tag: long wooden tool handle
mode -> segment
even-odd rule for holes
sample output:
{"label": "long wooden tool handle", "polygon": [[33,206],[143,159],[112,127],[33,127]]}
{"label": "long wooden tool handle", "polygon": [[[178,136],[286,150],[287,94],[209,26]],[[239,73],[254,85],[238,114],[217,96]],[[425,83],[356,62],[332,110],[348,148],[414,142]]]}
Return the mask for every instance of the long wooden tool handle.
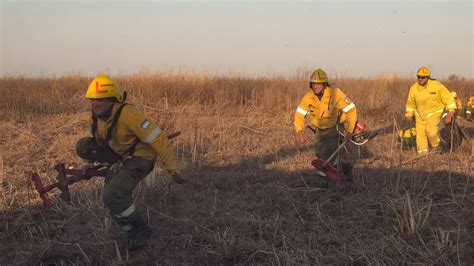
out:
{"label": "long wooden tool handle", "polygon": [[345,146],[346,143],[350,140],[349,138],[345,138],[344,140],[338,147],[330,156],[327,160],[322,167],[323,167],[327,166],[330,162],[336,155],[343,146]]}
{"label": "long wooden tool handle", "polygon": [[172,139],[179,136],[180,134],[181,136],[181,132],[177,131],[178,132],[175,132],[167,136],[168,139]]}

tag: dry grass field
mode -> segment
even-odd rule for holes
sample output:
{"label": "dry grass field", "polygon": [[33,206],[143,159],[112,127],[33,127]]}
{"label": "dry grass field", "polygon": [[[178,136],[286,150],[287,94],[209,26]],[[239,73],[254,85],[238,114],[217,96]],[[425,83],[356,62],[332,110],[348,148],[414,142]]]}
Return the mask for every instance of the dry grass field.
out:
{"label": "dry grass field", "polygon": [[[403,115],[408,88],[415,80],[393,76],[369,79],[338,78],[331,80],[357,104],[360,119],[364,120],[370,129],[379,133],[375,139],[360,148],[351,146],[342,152],[354,163],[355,183],[334,185],[327,190],[317,189],[314,184],[315,171],[309,163],[313,158],[311,143],[300,145],[295,142],[293,127],[294,112],[300,99],[307,90],[307,73],[290,77],[251,77],[178,72],[160,73],[141,73],[114,77],[129,95],[128,100],[156,120],[168,132],[181,131],[182,135],[173,140],[187,183],[180,185],[173,184],[159,164],[136,190],[134,195],[141,211],[156,233],[146,250],[130,253],[122,251],[123,238],[118,227],[111,221],[101,200],[103,179],[97,178],[71,186],[72,202],[67,204],[58,199],[58,190],[50,194],[54,204],[53,209],[45,210],[30,180],[31,172],[39,172],[47,184],[55,179],[54,165],[59,162],[78,167],[82,162],[74,153],[75,141],[89,133],[90,106],[83,95],[92,77],[77,74],[53,78],[7,77],[0,79],[0,195],[0,264],[42,265],[99,264],[103,265],[188,264],[462,264],[474,264],[474,182],[470,142],[464,142],[460,150],[440,155],[432,155],[402,166],[401,162],[417,155],[414,150],[402,151],[395,132]],[[464,99],[474,92],[474,81],[453,77],[442,82]]]}

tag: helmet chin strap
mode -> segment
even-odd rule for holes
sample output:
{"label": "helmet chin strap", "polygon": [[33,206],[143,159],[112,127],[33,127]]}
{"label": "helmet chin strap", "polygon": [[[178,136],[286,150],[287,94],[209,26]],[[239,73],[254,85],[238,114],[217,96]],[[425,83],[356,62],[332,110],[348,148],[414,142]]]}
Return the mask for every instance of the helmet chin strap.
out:
{"label": "helmet chin strap", "polygon": [[125,90],[123,93],[122,99],[123,99],[121,103],[125,102],[128,94],[127,93]]}

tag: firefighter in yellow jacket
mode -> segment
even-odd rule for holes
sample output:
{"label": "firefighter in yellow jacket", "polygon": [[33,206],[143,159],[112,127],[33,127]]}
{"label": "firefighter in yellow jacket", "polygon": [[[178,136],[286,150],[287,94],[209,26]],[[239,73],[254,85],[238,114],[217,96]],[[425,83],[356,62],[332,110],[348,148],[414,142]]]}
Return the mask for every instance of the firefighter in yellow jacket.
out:
{"label": "firefighter in yellow jacket", "polygon": [[158,156],[162,159],[167,170],[178,184],[186,181],[180,177],[180,168],[176,161],[174,150],[167,138],[167,134],[147,116],[133,106],[124,102],[126,98],[120,92],[117,83],[108,76],[102,75],[93,80],[89,86],[85,97],[90,100],[92,112],[92,121],[91,136],[80,139],[76,145],[77,154],[82,158],[91,162],[95,161],[121,167],[116,170],[109,169],[105,184],[103,197],[104,203],[114,221],[126,232],[130,242],[128,248],[132,250],[142,248],[145,241],[152,237],[152,231],[139,214],[132,198],[132,192],[141,180],[152,171]]}
{"label": "firefighter in yellow jacket", "polygon": [[468,121],[471,121],[473,112],[474,112],[474,96],[470,96],[470,97],[467,103],[465,112],[465,116]]}
{"label": "firefighter in yellow jacket", "polygon": [[450,123],[455,113],[456,108],[456,104],[453,96],[445,86],[436,80],[431,79],[431,74],[428,68],[422,66],[417,73],[417,82],[413,84],[410,88],[406,106],[406,119],[411,120],[415,119],[416,123],[416,133],[417,152],[421,154],[428,152],[429,144],[435,152],[440,150],[440,139],[437,126],[440,122],[443,111],[447,110],[447,114],[445,117],[445,123]]}
{"label": "firefighter in yellow jacket", "polygon": [[[327,160],[333,152],[337,149],[339,142],[339,134],[336,125],[344,122],[346,134],[352,134],[357,121],[357,114],[355,104],[338,88],[334,88],[330,86],[327,74],[322,69],[317,69],[312,74],[309,84],[311,90],[304,95],[295,113],[294,124],[297,138],[300,143],[306,143],[306,138],[304,132],[305,120],[307,117],[316,129],[315,136],[315,155],[320,159]],[[348,180],[352,180],[352,170],[350,164],[345,163],[341,163],[342,170]]]}

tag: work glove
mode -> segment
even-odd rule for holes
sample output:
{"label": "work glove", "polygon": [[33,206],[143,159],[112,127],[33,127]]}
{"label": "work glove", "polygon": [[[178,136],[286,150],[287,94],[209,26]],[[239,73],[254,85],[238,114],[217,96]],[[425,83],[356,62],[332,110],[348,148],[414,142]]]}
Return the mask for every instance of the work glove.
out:
{"label": "work glove", "polygon": [[454,112],[453,111],[449,111],[451,112],[448,112],[444,120],[445,124],[448,124],[452,122],[454,116]]}
{"label": "work glove", "polygon": [[414,116],[406,116],[404,120],[405,121],[410,123],[414,122]]}
{"label": "work glove", "polygon": [[404,117],[406,118],[402,121],[401,125],[402,129],[406,130],[407,129],[412,128],[414,125],[414,117],[412,116],[410,117]]}
{"label": "work glove", "polygon": [[350,140],[351,139],[356,135],[354,133],[350,133],[346,131],[345,130],[345,135],[344,133],[345,138]]}
{"label": "work glove", "polygon": [[83,175],[86,175],[88,169],[92,168],[93,166],[93,162],[89,160],[84,160],[81,169]]}
{"label": "work glove", "polygon": [[180,174],[176,173],[177,174],[173,174],[172,177],[174,182],[178,184],[182,184],[186,182],[187,182],[187,180],[181,177]]}
{"label": "work glove", "polygon": [[299,142],[299,143],[304,144],[306,141],[304,133],[304,131],[299,131],[297,132],[296,133],[296,137]]}

